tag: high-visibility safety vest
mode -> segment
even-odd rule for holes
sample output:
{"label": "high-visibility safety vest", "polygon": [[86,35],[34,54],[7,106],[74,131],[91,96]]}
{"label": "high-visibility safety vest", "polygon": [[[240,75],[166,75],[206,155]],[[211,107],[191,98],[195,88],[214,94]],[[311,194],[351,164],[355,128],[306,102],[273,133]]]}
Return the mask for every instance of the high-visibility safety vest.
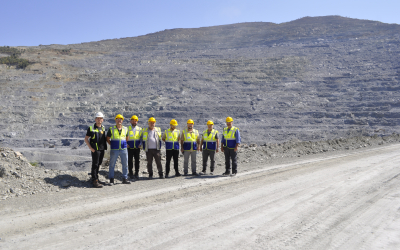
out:
{"label": "high-visibility safety vest", "polygon": [[183,130],[182,133],[184,137],[183,140],[184,141],[183,145],[183,149],[186,150],[197,150],[197,141],[198,135],[199,135],[197,130],[193,129],[193,131],[191,132],[187,132],[187,130]]}
{"label": "high-visibility safety vest", "polygon": [[228,132],[228,127],[226,127],[224,128],[223,137],[223,142],[222,142],[225,148],[226,147],[232,149],[234,149],[236,146],[236,131],[239,129],[236,127],[232,126],[230,130]]}
{"label": "high-visibility safety vest", "polygon": [[[93,136],[90,139],[90,143],[91,147],[97,150],[99,150],[98,145],[100,143],[99,140],[100,138],[99,133],[103,134],[105,132],[105,128],[102,124],[101,129],[101,131],[100,132],[97,126],[96,129],[94,129],[95,125],[89,127],[90,132],[93,132]],[[107,143],[104,143],[105,151],[107,148]]]}
{"label": "high-visibility safety vest", "polygon": [[128,131],[127,127],[122,126],[120,135],[118,128],[115,126],[114,126],[110,128],[111,132],[111,138],[110,136],[111,146],[111,150],[122,150],[127,148],[127,144],[126,137],[127,137]]}
{"label": "high-visibility safety vest", "polygon": [[204,131],[202,136],[203,140],[203,149],[206,150],[216,150],[217,145],[217,141],[216,136],[218,132],[217,130],[212,129],[212,130],[209,134],[207,129]]}
{"label": "high-visibility safety vest", "polygon": [[165,142],[166,150],[179,150],[179,142],[178,140],[180,131],[176,129],[173,131],[170,130],[172,129],[167,129],[169,130],[165,130]]}
{"label": "high-visibility safety vest", "polygon": [[[137,126],[134,128],[131,127],[133,126],[129,126],[128,129],[128,142],[127,142],[131,149],[135,149],[139,148],[140,144],[140,139],[142,128],[138,126]],[[135,131],[132,130],[135,129]]]}
{"label": "high-visibility safety vest", "polygon": [[[142,142],[143,148],[147,153],[148,149],[148,128],[144,128],[143,130],[142,128]],[[157,132],[158,138],[156,135],[156,141],[157,139],[158,143],[156,143],[157,147],[157,150],[160,150],[161,148],[161,141],[162,137],[161,130],[159,127],[155,127],[154,130],[156,134]]]}

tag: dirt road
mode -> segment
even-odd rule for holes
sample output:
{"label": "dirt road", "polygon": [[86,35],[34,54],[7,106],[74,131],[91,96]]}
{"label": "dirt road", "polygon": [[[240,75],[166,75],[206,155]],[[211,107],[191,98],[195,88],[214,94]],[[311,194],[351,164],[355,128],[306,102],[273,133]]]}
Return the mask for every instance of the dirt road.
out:
{"label": "dirt road", "polygon": [[279,165],[269,165],[242,171],[235,177],[209,176],[135,182],[131,185],[118,185],[101,189],[82,189],[72,192],[63,192],[2,201],[0,205],[0,249],[279,249],[400,249],[400,144],[343,154],[321,156]]}

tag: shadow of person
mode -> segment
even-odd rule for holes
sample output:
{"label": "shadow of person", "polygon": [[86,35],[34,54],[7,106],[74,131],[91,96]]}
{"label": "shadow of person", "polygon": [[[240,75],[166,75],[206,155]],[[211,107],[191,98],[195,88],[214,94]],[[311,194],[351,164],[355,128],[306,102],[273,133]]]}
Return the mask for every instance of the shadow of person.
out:
{"label": "shadow of person", "polygon": [[90,187],[92,186],[91,182],[86,180],[84,181],[83,181],[76,177],[70,175],[64,174],[51,178],[49,177],[44,178],[44,180],[48,183],[61,188],[67,188],[73,186],[71,187],[85,188]]}

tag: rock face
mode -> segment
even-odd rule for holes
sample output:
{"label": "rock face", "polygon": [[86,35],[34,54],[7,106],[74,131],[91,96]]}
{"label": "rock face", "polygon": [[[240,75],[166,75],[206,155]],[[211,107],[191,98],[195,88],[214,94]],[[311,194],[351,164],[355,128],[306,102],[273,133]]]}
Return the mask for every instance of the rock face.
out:
{"label": "rock face", "polygon": [[213,120],[216,128],[221,131],[224,125],[225,116],[233,116],[235,125],[240,128],[244,142],[260,144],[265,142],[278,143],[292,140],[309,141],[375,134],[381,135],[399,131],[400,106],[399,97],[399,78],[400,26],[391,24],[333,16],[312,18],[308,17],[282,24],[264,23],[245,23],[194,29],[180,29],[166,30],[144,36],[70,45],[56,45],[28,47],[21,57],[35,62],[25,70],[19,70],[0,65],[1,102],[0,107],[0,145],[17,148],[26,155],[50,168],[77,169],[88,166],[90,155],[83,140],[87,127],[94,122],[94,114],[100,110],[106,115],[106,127],[113,125],[115,115],[120,113],[128,118],[134,114],[139,117],[139,125],[145,126],[147,118],[153,116],[157,118],[157,125],[166,130],[171,119],[176,119],[182,129],[189,118],[195,120],[195,128],[205,130],[207,120]]}

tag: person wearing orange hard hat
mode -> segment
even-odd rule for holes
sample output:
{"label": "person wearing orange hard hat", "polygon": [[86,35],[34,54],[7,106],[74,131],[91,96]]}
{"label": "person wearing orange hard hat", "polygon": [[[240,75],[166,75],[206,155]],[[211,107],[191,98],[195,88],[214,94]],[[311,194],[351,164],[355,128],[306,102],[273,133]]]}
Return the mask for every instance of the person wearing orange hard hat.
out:
{"label": "person wearing orange hard hat", "polygon": [[[130,120],[131,125],[129,126],[128,127],[128,140],[127,144],[128,150],[128,163],[129,177],[132,179],[139,180],[140,155],[140,151],[141,145],[140,137],[142,130],[142,128],[137,125],[138,121],[138,117],[135,115],[133,115]],[[135,160],[135,174],[133,174],[133,157]]]}
{"label": "person wearing orange hard hat", "polygon": [[200,151],[202,151],[203,165],[202,173],[201,171],[200,174],[202,175],[206,173],[207,164],[208,156],[210,159],[210,175],[213,175],[213,173],[215,165],[215,153],[218,152],[219,148],[219,144],[218,131],[214,129],[213,130],[214,123],[210,119],[207,123],[207,125],[208,129],[203,131],[202,135]]}
{"label": "person wearing orange hard hat", "polygon": [[107,137],[106,139],[111,148],[110,153],[109,173],[110,185],[114,185],[114,170],[118,157],[120,157],[122,165],[123,177],[122,184],[130,184],[127,178],[128,172],[128,155],[127,148],[128,132],[128,128],[122,125],[124,118],[120,113],[115,118],[116,126],[110,127],[107,133]]}
{"label": "person wearing orange hard hat", "polygon": [[[237,173],[237,151],[239,146],[241,142],[240,133],[238,128],[233,126],[233,121],[232,117],[227,117],[226,120],[227,127],[225,127],[222,135],[221,142],[221,151],[224,152],[225,156],[225,165],[226,171],[221,175],[228,176],[228,175],[235,176]],[[231,171],[231,160],[232,162],[232,174]]]}
{"label": "person wearing orange hard hat", "polygon": [[153,169],[152,165],[153,159],[155,160],[160,179],[165,179],[164,178],[161,162],[161,146],[162,136],[160,127],[155,127],[156,121],[155,117],[150,117],[148,121],[148,127],[143,129],[140,137],[142,144],[142,146],[146,153],[147,161],[147,168],[149,175],[149,179],[153,179]]}
{"label": "person wearing orange hard hat", "polygon": [[179,151],[180,131],[176,128],[178,125],[177,121],[173,118],[170,122],[170,127],[167,131],[166,129],[162,137],[162,139],[165,143],[166,151],[166,160],[165,171],[166,169],[165,177],[167,178],[169,177],[170,167],[171,158],[173,158],[174,162],[175,176],[177,177],[182,176],[180,175],[178,167]]}
{"label": "person wearing orange hard hat", "polygon": [[181,139],[181,151],[184,155],[184,175],[187,176],[188,174],[188,165],[189,157],[191,157],[191,161],[192,175],[198,175],[196,171],[196,153],[199,151],[200,147],[199,142],[200,144],[199,135],[199,134],[197,130],[193,128],[194,124],[194,121],[190,118],[187,122],[187,129],[183,130],[182,131],[180,139]]}

